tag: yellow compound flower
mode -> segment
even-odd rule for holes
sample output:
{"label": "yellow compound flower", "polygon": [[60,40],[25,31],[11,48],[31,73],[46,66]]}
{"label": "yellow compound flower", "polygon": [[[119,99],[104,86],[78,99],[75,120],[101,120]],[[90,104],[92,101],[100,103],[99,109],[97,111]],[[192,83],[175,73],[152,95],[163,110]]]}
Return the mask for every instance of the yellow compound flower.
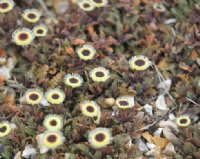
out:
{"label": "yellow compound flower", "polygon": [[45,94],[45,98],[48,99],[46,100],[52,104],[59,104],[63,103],[63,102],[65,99],[65,95],[63,91],[57,88],[53,88],[55,89],[49,89]]}
{"label": "yellow compound flower", "polygon": [[46,129],[51,130],[61,130],[63,126],[63,122],[62,117],[56,114],[50,114],[46,116],[45,117],[45,118],[43,122],[43,126],[44,125]]}
{"label": "yellow compound flower", "polygon": [[151,61],[148,61],[150,60],[146,57],[142,55],[138,55],[140,56],[133,56],[129,61],[130,68],[133,70],[141,70],[139,71],[144,70],[145,70],[151,65]]}
{"label": "yellow compound flower", "polygon": [[89,134],[88,139],[90,143],[93,148],[101,148],[105,147],[112,142],[113,139],[110,131],[108,130],[110,129],[104,128],[97,128],[89,132]]}
{"label": "yellow compound flower", "polygon": [[11,132],[11,127],[9,123],[10,122],[4,121],[2,122],[0,122],[0,137],[3,137],[7,135]]}
{"label": "yellow compound flower", "polygon": [[77,1],[79,2],[77,3],[80,8],[85,11],[91,11],[95,9],[95,7],[91,1],[89,0],[79,0],[81,1]]}
{"label": "yellow compound flower", "polygon": [[25,9],[22,15],[23,19],[31,23],[35,23],[38,22],[41,16],[41,13],[36,9]]}
{"label": "yellow compound flower", "polygon": [[109,0],[91,0],[91,1],[95,7],[105,7],[107,5],[108,1]]}
{"label": "yellow compound flower", "polygon": [[43,142],[46,147],[51,149],[55,149],[61,145],[62,145],[65,139],[63,135],[60,131],[45,131],[44,134],[43,138]]}
{"label": "yellow compound flower", "polygon": [[188,115],[182,115],[176,118],[176,124],[180,127],[187,127],[191,124],[191,120]]}
{"label": "yellow compound flower", "polygon": [[28,104],[35,105],[36,104],[40,104],[43,98],[43,92],[38,89],[30,89],[26,91],[25,95],[25,99],[27,103]]}
{"label": "yellow compound flower", "polygon": [[36,26],[33,28],[33,31],[36,37],[42,37],[46,36],[46,35],[48,31],[48,29],[46,25],[41,24]]}
{"label": "yellow compound flower", "polygon": [[78,74],[73,73],[71,74],[66,74],[64,78],[64,83],[67,85],[73,87],[71,88],[76,88],[81,86],[83,83],[83,78]]}
{"label": "yellow compound flower", "polygon": [[119,108],[123,109],[130,108],[134,107],[135,103],[134,102],[134,97],[130,96],[121,96],[116,99],[116,104]]}
{"label": "yellow compound flower", "polygon": [[13,8],[15,4],[13,0],[0,0],[0,13],[6,13],[13,9]]}
{"label": "yellow compound flower", "polygon": [[109,70],[108,70],[103,67],[96,67],[98,68],[94,68],[94,69],[90,71],[90,77],[91,77],[93,81],[100,82],[105,82],[110,76]]}
{"label": "yellow compound flower", "polygon": [[93,59],[96,53],[96,52],[95,48],[91,45],[85,45],[87,44],[83,45],[83,46],[78,48],[76,51],[80,59],[85,60],[85,61]]}
{"label": "yellow compound flower", "polygon": [[16,44],[22,46],[30,45],[34,39],[35,37],[34,33],[29,29],[27,28],[20,28],[22,29],[18,29],[13,32],[12,37],[12,41]]}
{"label": "yellow compound flower", "polygon": [[96,102],[92,101],[89,101],[88,100],[84,101],[84,102],[80,104],[80,108],[82,112],[85,116],[91,117],[95,117],[98,116],[99,112],[100,112],[100,108]]}

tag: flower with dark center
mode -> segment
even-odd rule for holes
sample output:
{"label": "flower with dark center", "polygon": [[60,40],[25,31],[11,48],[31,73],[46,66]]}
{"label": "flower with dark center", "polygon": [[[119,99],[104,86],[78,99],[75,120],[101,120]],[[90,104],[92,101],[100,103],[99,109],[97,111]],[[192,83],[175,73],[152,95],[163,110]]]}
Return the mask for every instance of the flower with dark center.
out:
{"label": "flower with dark center", "polygon": [[138,55],[140,56],[133,56],[129,61],[130,68],[133,70],[139,70],[140,71],[145,70],[151,65],[151,61],[148,61],[150,60],[146,57],[142,55]]}
{"label": "flower with dark center", "polygon": [[83,114],[84,115],[90,117],[97,117],[99,113],[100,109],[99,105],[96,103],[96,102],[87,100],[85,101],[80,104],[80,108]]}
{"label": "flower with dark center", "polygon": [[84,11],[88,11],[86,12],[91,11],[95,9],[95,7],[93,3],[90,2],[92,1],[84,0],[80,0],[82,1],[78,1],[78,3],[77,3],[81,10],[82,9]]}
{"label": "flower with dark center", "polygon": [[92,45],[86,44],[81,47],[77,48],[77,50],[76,51],[80,59],[84,60],[85,61],[93,59],[96,53],[96,50],[95,49]]}
{"label": "flower with dark center", "polygon": [[63,91],[58,88],[53,88],[55,89],[50,89],[45,93],[45,97],[49,103],[54,104],[59,104],[63,103],[63,102],[65,99],[65,95]]}
{"label": "flower with dark center", "polygon": [[2,122],[0,122],[0,138],[5,136],[8,135],[11,131],[11,127],[9,123],[10,122],[4,121]]}
{"label": "flower with dark center", "polygon": [[0,13],[6,13],[12,10],[15,4],[13,0],[0,0]]}
{"label": "flower with dark center", "polygon": [[25,20],[31,23],[37,23],[35,22],[39,21],[40,17],[41,17],[41,13],[36,9],[25,9],[23,12],[22,16],[24,20]]}
{"label": "flower with dark center", "polygon": [[100,82],[105,82],[110,76],[109,70],[108,70],[103,67],[96,67],[98,68],[94,68],[94,69],[90,71],[90,77],[91,77],[93,81]]}
{"label": "flower with dark center", "polygon": [[22,29],[18,29],[13,32],[12,37],[12,41],[16,44],[22,46],[30,45],[34,39],[35,37],[34,33],[29,29],[27,28],[20,28]]}
{"label": "flower with dark center", "polygon": [[63,134],[59,131],[46,131],[44,132],[43,141],[44,144],[47,148],[54,149],[62,145],[65,139],[63,136]]}
{"label": "flower with dark center", "polygon": [[83,82],[83,78],[78,74],[74,73],[70,74],[66,74],[64,77],[64,83],[67,85],[73,87],[71,88],[76,88],[82,86]]}
{"label": "flower with dark center", "polygon": [[191,124],[191,120],[189,116],[187,115],[182,115],[176,118],[176,124],[180,127],[187,127]]}
{"label": "flower with dark center", "polygon": [[92,2],[94,6],[98,8],[99,7],[104,7],[108,4],[108,0],[91,0],[91,2]]}
{"label": "flower with dark center", "polygon": [[46,25],[41,24],[36,26],[33,28],[33,31],[36,37],[42,37],[46,36],[46,35],[48,31],[48,29]]}
{"label": "flower with dark center", "polygon": [[97,128],[89,132],[88,140],[90,144],[93,148],[101,148],[105,147],[112,142],[113,139],[110,131],[108,130],[110,129],[104,128]]}
{"label": "flower with dark center", "polygon": [[56,114],[50,114],[46,116],[45,117],[45,118],[43,122],[44,127],[48,130],[61,130],[63,126],[63,120],[61,116]]}
{"label": "flower with dark center", "polygon": [[125,109],[134,107],[135,103],[134,102],[134,97],[132,96],[121,96],[117,98],[116,101],[116,105],[121,109]]}
{"label": "flower with dark center", "polygon": [[40,104],[43,98],[43,92],[41,90],[37,89],[30,89],[26,91],[25,96],[24,94],[27,104],[36,105],[36,104]]}

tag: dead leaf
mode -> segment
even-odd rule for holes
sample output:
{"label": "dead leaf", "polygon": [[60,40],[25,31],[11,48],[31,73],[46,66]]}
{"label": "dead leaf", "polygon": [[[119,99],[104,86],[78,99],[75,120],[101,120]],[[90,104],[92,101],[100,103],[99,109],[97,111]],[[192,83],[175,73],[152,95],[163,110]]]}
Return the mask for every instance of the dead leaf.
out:
{"label": "dead leaf", "polygon": [[197,57],[198,59],[198,54],[196,50],[194,50],[192,51],[190,56],[191,60],[196,61]]}
{"label": "dead leaf", "polygon": [[169,141],[165,138],[162,138],[158,136],[154,136],[153,138],[152,136],[152,139],[154,143],[157,147],[158,148],[161,150],[165,149],[165,148]]}

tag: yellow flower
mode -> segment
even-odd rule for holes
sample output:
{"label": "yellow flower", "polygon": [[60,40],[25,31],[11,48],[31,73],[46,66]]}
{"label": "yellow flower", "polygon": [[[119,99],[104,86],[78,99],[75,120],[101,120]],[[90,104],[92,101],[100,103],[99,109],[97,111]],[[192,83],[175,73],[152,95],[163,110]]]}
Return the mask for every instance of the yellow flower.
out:
{"label": "yellow flower", "polygon": [[134,102],[134,97],[130,96],[121,96],[116,99],[116,104],[119,108],[123,109],[130,108],[134,107],[135,103]]}
{"label": "yellow flower", "polygon": [[97,103],[93,101],[89,101],[88,100],[84,101],[84,102],[80,104],[80,108],[82,112],[85,116],[92,117],[98,116],[99,112],[100,112],[100,108],[97,104]]}
{"label": "yellow flower", "polygon": [[13,0],[0,0],[0,13],[4,13],[8,12],[13,9],[13,8],[15,4]]}
{"label": "yellow flower", "polygon": [[191,124],[191,120],[188,115],[182,115],[176,118],[176,124],[180,127],[186,127],[190,125]]}
{"label": "yellow flower", "polygon": [[45,129],[52,130],[61,130],[63,126],[63,122],[62,117],[56,114],[51,114],[46,116],[45,117],[45,118],[43,122],[43,125],[47,128]]}
{"label": "yellow flower", "polygon": [[46,35],[48,31],[48,27],[47,29],[46,25],[41,24],[36,26],[33,28],[33,31],[36,37],[41,37],[46,36]]}
{"label": "yellow flower", "polygon": [[43,94],[42,91],[41,91],[38,89],[30,89],[28,90],[27,90],[25,94],[25,98],[27,103],[32,105],[39,104],[40,104],[43,98]]}
{"label": "yellow flower", "polygon": [[48,102],[50,102],[52,104],[59,104],[63,103],[63,102],[65,99],[65,95],[63,91],[57,88],[53,88],[55,89],[49,89],[45,94],[45,96]]}
{"label": "yellow flower", "polygon": [[88,139],[90,143],[93,148],[102,148],[106,146],[111,143],[113,139],[110,131],[108,130],[110,129],[104,128],[97,128],[89,132],[89,136],[88,138],[90,139]]}
{"label": "yellow flower", "polygon": [[100,82],[105,82],[110,76],[109,70],[108,70],[103,67],[96,67],[98,68],[94,68],[91,72],[90,70],[90,77],[91,77],[93,81]]}
{"label": "yellow flower", "polygon": [[22,15],[23,18],[27,21],[31,23],[37,23],[35,22],[39,21],[41,14],[37,9],[25,9]]}
{"label": "yellow flower", "polygon": [[138,55],[140,56],[133,56],[129,61],[130,68],[133,70],[145,70],[151,65],[151,61],[148,61],[150,60],[146,57],[142,55]]}
{"label": "yellow flower", "polygon": [[63,136],[63,134],[59,131],[46,131],[44,132],[43,141],[44,144],[47,148],[54,149],[58,147],[63,144],[63,143],[65,139]]}
{"label": "yellow flower", "polygon": [[25,46],[31,44],[35,37],[34,33],[29,29],[27,28],[20,28],[22,29],[18,29],[13,32],[12,37],[12,41],[16,44],[21,46]]}
{"label": "yellow flower", "polygon": [[95,7],[105,7],[107,5],[108,1],[109,0],[91,0],[91,1]]}
{"label": "yellow flower", "polygon": [[91,11],[95,9],[95,5],[94,7],[93,3],[90,2],[92,1],[86,0],[82,0],[77,3],[80,8],[85,11]]}
{"label": "yellow flower", "polygon": [[83,45],[83,46],[78,48],[76,51],[80,59],[85,60],[85,61],[93,59],[96,53],[96,52],[95,48],[91,45],[85,45],[87,44]]}
{"label": "yellow flower", "polygon": [[154,9],[159,12],[165,12],[166,10],[165,6],[163,4],[159,3],[154,3],[153,6]]}
{"label": "yellow flower", "polygon": [[3,137],[9,134],[11,130],[11,126],[10,126],[9,122],[5,121],[1,122],[0,123],[0,137]]}
{"label": "yellow flower", "polygon": [[73,74],[69,74],[65,75],[64,79],[64,83],[67,85],[72,87],[73,88],[80,87],[83,83],[83,79],[79,74],[71,73]]}

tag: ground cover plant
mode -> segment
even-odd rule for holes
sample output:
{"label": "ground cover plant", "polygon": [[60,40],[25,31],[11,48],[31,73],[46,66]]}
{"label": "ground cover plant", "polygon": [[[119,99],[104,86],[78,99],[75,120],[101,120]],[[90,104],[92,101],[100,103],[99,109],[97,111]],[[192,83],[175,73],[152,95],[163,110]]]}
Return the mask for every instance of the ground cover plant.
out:
{"label": "ground cover plant", "polygon": [[23,158],[38,159],[200,159],[200,38],[200,0],[28,0],[0,0],[0,158],[7,159],[19,159]]}

